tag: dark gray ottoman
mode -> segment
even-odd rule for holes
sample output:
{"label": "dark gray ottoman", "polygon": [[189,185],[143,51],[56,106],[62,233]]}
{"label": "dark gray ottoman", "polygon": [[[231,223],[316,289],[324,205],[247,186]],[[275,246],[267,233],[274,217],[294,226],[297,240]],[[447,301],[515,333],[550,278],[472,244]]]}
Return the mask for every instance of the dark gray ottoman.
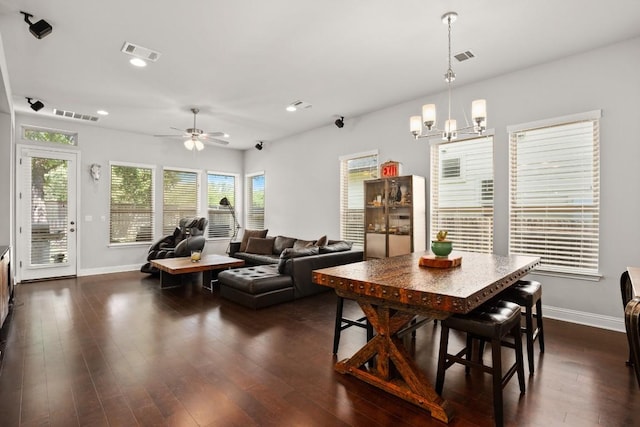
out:
{"label": "dark gray ottoman", "polygon": [[294,300],[294,291],[292,279],[289,275],[278,274],[277,265],[263,265],[222,271],[218,275],[218,282],[220,286],[220,295],[224,298],[253,309],[261,308],[280,303]]}

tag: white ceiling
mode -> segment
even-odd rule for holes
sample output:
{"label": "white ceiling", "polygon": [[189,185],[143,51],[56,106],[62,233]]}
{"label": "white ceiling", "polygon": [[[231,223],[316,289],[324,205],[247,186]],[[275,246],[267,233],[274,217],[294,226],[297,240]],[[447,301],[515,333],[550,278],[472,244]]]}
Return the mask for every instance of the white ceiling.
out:
{"label": "white ceiling", "polygon": [[[460,15],[453,27],[453,54],[470,49],[477,58],[453,65],[459,86],[634,37],[640,36],[640,0],[451,0],[447,1],[407,0],[151,0],[0,0],[0,31],[3,40],[15,111],[27,114],[51,115],[54,108],[94,115],[99,108],[111,113],[94,125],[152,135],[171,133],[170,127],[186,128],[192,125],[191,107],[199,107],[198,126],[206,131],[223,131],[231,134],[229,149],[249,149],[258,140],[271,141],[332,123],[340,114],[348,118],[446,89],[442,76],[447,68],[447,32],[439,17],[451,9]],[[120,50],[125,40],[161,52],[161,59],[143,69],[133,68]],[[20,10],[32,13],[35,21],[45,18],[53,27],[53,33],[38,41],[29,32]],[[314,107],[293,113],[285,112],[285,106],[295,100],[309,101]],[[35,114],[29,109],[25,96],[41,99],[47,107]],[[620,64],[611,64],[613,79]]]}

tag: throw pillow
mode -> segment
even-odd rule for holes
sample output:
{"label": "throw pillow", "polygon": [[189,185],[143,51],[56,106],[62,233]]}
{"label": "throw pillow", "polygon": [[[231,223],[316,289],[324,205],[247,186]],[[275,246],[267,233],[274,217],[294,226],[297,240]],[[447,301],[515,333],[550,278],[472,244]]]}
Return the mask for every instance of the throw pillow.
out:
{"label": "throw pillow", "polygon": [[248,243],[249,238],[252,237],[265,238],[268,232],[268,230],[254,230],[246,229],[243,234],[242,240],[240,245],[239,252],[246,252],[246,248]]}
{"label": "throw pillow", "polygon": [[340,252],[350,250],[352,246],[352,242],[342,241],[330,241],[328,244],[320,248],[320,253],[329,253]]}
{"label": "throw pillow", "polygon": [[293,245],[293,250],[298,250],[314,246],[315,242],[313,241],[309,241],[297,239]]}
{"label": "throw pillow", "polygon": [[326,245],[327,243],[327,237],[328,236],[324,235],[316,241],[315,245],[319,247],[322,247]]}
{"label": "throw pillow", "polygon": [[284,249],[288,248],[292,248],[296,240],[297,239],[289,237],[281,236],[276,236],[274,242],[273,253],[279,255],[281,254]]}
{"label": "throw pillow", "polygon": [[284,274],[285,266],[288,259],[294,258],[315,255],[319,255],[319,249],[316,245],[300,249],[288,248],[284,249],[280,256],[278,267],[278,271],[280,274]]}
{"label": "throw pillow", "polygon": [[255,254],[268,255],[272,255],[273,251],[274,238],[267,238],[249,237],[247,245],[245,252]]}

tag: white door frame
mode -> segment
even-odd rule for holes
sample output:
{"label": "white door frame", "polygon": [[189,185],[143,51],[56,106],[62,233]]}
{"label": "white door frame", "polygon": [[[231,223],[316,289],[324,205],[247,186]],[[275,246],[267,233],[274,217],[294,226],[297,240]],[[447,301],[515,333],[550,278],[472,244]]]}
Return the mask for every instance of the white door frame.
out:
{"label": "white door frame", "polygon": [[[42,277],[54,277],[73,276],[77,275],[81,252],[79,245],[81,231],[79,227],[80,211],[81,154],[79,150],[68,149],[53,147],[44,147],[40,145],[16,144],[15,185],[16,224],[15,225],[16,237],[15,266],[14,272],[16,283],[25,280],[23,266],[30,258],[28,251],[30,247],[24,239],[31,239],[23,231],[30,229],[30,225],[25,222],[31,220],[31,212],[24,212],[25,208],[21,199],[22,187],[24,183],[21,161],[23,156],[60,158],[73,161],[75,170],[75,188],[69,187],[68,192],[74,196],[75,209],[70,207],[70,216],[69,221],[73,221],[75,231],[68,234],[69,243],[74,238],[75,254],[74,259],[69,259],[65,267],[59,268],[60,272],[56,275],[47,275]],[[46,271],[53,271],[50,266]]]}

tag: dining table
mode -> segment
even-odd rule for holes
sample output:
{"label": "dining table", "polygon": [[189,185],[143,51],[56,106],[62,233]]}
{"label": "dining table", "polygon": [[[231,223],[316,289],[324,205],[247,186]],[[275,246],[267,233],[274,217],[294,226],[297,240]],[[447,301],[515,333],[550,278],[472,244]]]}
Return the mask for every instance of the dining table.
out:
{"label": "dining table", "polygon": [[525,276],[539,265],[540,259],[535,256],[486,254],[454,251],[448,257],[463,258],[459,266],[447,268],[421,267],[421,258],[434,256],[428,252],[419,252],[395,257],[375,259],[316,270],[312,273],[314,283],[333,288],[337,295],[357,302],[375,331],[375,336],[352,356],[336,363],[335,368],[337,372],[355,377],[429,411],[432,417],[447,423],[453,418],[452,406],[438,394],[430,381],[419,367],[404,344],[399,333],[406,330],[417,314],[434,319],[444,319],[454,314],[466,314],[493,298]]}

